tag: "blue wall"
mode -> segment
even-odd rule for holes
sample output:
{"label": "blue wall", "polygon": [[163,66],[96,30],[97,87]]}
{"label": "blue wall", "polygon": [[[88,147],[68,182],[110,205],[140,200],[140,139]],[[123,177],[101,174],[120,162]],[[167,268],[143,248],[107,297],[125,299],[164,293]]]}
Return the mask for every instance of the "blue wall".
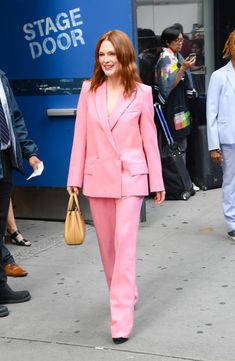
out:
{"label": "blue wall", "polygon": [[[0,26],[1,34],[3,34],[1,50],[0,67],[5,72],[12,84],[19,105],[24,115],[30,136],[37,144],[39,148],[39,157],[43,160],[45,168],[44,172],[41,176],[29,181],[20,175],[16,175],[15,180],[16,185],[37,186],[64,187],[66,183],[69,159],[73,135],[74,117],[47,117],[47,108],[76,108],[80,86],[83,79],[91,77],[93,68],[95,44],[100,35],[106,31],[117,28],[125,31],[135,42],[133,30],[132,5],[132,0],[124,0],[112,1],[112,7],[109,0],[22,0],[8,0],[4,5]],[[26,164],[26,177],[31,173],[30,167]]]}

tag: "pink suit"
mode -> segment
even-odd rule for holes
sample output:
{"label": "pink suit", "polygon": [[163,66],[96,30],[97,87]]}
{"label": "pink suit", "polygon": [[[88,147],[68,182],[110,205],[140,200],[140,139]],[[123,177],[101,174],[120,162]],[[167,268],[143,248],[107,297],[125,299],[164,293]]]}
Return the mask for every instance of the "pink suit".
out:
{"label": "pink suit", "polygon": [[100,251],[108,286],[110,290],[110,300],[112,323],[111,330],[113,338],[129,336],[133,327],[134,317],[134,305],[137,300],[137,292],[135,276],[136,242],[141,204],[144,196],[151,192],[164,190],[160,157],[157,142],[156,128],[153,120],[154,114],[151,88],[143,84],[137,84],[137,90],[128,98],[121,98],[113,110],[112,114],[108,118],[106,100],[106,81],[95,92],[90,90],[90,81],[84,81],[79,100],[67,186],[83,187],[83,193],[88,197],[99,243]]}

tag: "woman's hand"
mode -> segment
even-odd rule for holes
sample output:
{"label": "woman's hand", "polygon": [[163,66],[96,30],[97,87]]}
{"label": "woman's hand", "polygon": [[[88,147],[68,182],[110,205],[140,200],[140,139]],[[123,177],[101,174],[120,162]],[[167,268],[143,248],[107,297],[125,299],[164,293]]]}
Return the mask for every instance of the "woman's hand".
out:
{"label": "woman's hand", "polygon": [[159,204],[163,203],[164,199],[165,201],[165,196],[166,192],[164,191],[159,191],[157,192],[156,193],[156,194],[154,198],[154,202],[155,204]]}
{"label": "woman's hand", "polygon": [[67,190],[70,196],[72,193],[76,193],[78,196],[79,192],[79,188],[74,186],[69,186],[68,185]]}
{"label": "woman's hand", "polygon": [[221,165],[223,162],[223,157],[221,151],[218,149],[214,150],[211,150],[210,153],[211,158],[213,162],[217,165]]}
{"label": "woman's hand", "polygon": [[191,66],[195,65],[196,60],[196,56],[194,57],[190,57],[188,56],[184,61],[181,66],[182,70],[184,71],[188,69],[190,69]]}
{"label": "woman's hand", "polygon": [[172,90],[177,86],[181,79],[183,77],[186,70],[190,69],[190,67],[194,65],[196,61],[196,57],[187,57],[182,64],[178,70],[178,71],[173,82],[171,90]]}

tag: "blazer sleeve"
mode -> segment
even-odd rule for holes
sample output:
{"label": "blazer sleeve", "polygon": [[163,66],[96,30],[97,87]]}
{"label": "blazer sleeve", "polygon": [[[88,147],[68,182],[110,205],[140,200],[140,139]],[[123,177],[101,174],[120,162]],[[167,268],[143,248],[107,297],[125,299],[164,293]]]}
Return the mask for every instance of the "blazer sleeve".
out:
{"label": "blazer sleeve", "polygon": [[70,160],[69,171],[68,175],[67,186],[75,186],[81,188],[83,182],[84,172],[86,153],[87,115],[87,94],[89,90],[90,86],[88,81],[85,81],[82,86],[81,92],[79,98],[77,109],[77,115],[76,117],[74,133],[72,149]]}
{"label": "blazer sleeve", "polygon": [[164,185],[163,181],[162,172],[161,162],[157,139],[157,130],[154,121],[154,112],[152,92],[150,87],[146,87],[146,89],[144,92],[143,106],[141,115],[140,120],[140,128],[144,150],[148,167],[149,177],[149,181],[150,191],[153,192],[160,191],[164,190]]}
{"label": "blazer sleeve", "polygon": [[208,149],[210,150],[217,149],[220,147],[218,127],[217,118],[219,110],[219,106],[221,87],[221,82],[218,76],[218,72],[214,72],[211,77],[209,83],[207,95],[206,113],[207,119],[207,127]]}
{"label": "blazer sleeve", "polygon": [[16,140],[20,145],[22,155],[25,159],[29,159],[32,156],[37,155],[37,151],[38,149],[36,144],[29,138],[27,129],[23,115],[19,108],[14,95],[11,87],[8,80],[4,75],[3,78],[3,84],[4,88],[7,98],[9,109],[11,116],[12,124],[14,131],[14,133]]}
{"label": "blazer sleeve", "polygon": [[177,74],[178,69],[177,64],[178,59],[171,54],[171,56],[164,52],[160,58],[159,59],[156,68],[156,77],[157,87],[159,94],[158,96],[159,98],[160,103],[164,105],[172,90],[173,83]]}

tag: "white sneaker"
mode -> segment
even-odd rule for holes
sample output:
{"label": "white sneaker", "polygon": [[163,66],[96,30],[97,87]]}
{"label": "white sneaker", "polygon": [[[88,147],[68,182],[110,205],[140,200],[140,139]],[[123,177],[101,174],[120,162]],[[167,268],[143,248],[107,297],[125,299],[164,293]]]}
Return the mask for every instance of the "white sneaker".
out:
{"label": "white sneaker", "polygon": [[196,192],[200,190],[200,188],[193,183],[192,183],[194,191]]}

